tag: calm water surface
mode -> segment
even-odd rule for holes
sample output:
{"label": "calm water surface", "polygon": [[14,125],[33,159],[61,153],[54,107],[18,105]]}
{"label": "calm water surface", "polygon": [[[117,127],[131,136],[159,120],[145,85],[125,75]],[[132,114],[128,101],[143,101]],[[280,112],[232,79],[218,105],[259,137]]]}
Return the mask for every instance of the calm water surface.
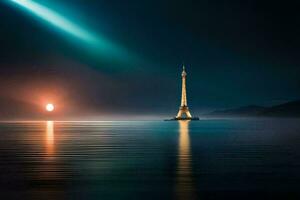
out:
{"label": "calm water surface", "polygon": [[0,122],[0,129],[0,199],[150,199],[259,199],[269,199],[280,196],[284,199],[298,199],[300,192],[300,120],[283,119],[269,120],[251,120],[207,120],[187,122],[136,121],[124,122],[117,121],[111,122]]}

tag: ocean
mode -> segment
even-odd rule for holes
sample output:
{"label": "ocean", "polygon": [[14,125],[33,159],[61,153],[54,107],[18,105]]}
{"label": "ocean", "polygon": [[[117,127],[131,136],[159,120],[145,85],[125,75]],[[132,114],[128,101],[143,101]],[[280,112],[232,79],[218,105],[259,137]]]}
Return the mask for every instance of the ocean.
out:
{"label": "ocean", "polygon": [[271,199],[278,197],[285,199],[297,199],[300,195],[300,119],[238,119],[212,120],[188,121],[83,121],[66,122],[58,121],[22,122],[0,122],[0,199],[7,199],[119,199],[183,199]]}

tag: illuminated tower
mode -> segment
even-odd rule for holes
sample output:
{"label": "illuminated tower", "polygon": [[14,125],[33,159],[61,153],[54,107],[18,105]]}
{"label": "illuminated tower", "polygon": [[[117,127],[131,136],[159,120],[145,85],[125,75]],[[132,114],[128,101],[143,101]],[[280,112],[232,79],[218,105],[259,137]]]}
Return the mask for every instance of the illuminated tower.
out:
{"label": "illuminated tower", "polygon": [[182,86],[181,103],[177,116],[175,118],[180,120],[181,119],[193,119],[189,111],[189,109],[187,105],[186,87],[186,78],[187,74],[185,70],[185,66],[183,64],[183,70],[181,75],[182,77]]}

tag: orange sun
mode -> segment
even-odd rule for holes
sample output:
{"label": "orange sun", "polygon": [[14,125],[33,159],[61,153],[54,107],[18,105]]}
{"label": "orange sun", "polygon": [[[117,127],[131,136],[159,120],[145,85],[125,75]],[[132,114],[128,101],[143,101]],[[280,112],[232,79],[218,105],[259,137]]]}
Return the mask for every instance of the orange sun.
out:
{"label": "orange sun", "polygon": [[54,105],[50,103],[48,103],[45,107],[45,108],[48,112],[52,112],[54,109]]}

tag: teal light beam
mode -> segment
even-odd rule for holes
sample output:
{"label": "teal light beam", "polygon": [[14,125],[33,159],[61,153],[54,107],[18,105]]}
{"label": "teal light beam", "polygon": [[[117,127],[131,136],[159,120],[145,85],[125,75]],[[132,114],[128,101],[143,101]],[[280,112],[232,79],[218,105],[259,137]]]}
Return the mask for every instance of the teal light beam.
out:
{"label": "teal light beam", "polygon": [[73,23],[72,22],[61,15],[50,9],[46,7],[31,0],[10,0],[13,2],[17,4],[22,7],[27,9],[37,16],[53,25],[70,34],[74,36],[87,42],[95,42],[96,39],[90,33],[85,30],[82,29],[77,25]]}
{"label": "teal light beam", "polygon": [[88,44],[92,51],[97,51],[97,54],[101,53],[104,58],[106,57],[111,60],[118,59],[122,61],[128,61],[132,58],[125,49],[109,41],[109,40],[98,34],[93,34],[85,29],[81,28],[78,24],[73,23],[73,22],[57,12],[35,1],[31,0],[9,0],[22,8],[37,16],[44,21],[45,21],[65,32],[82,41]]}

